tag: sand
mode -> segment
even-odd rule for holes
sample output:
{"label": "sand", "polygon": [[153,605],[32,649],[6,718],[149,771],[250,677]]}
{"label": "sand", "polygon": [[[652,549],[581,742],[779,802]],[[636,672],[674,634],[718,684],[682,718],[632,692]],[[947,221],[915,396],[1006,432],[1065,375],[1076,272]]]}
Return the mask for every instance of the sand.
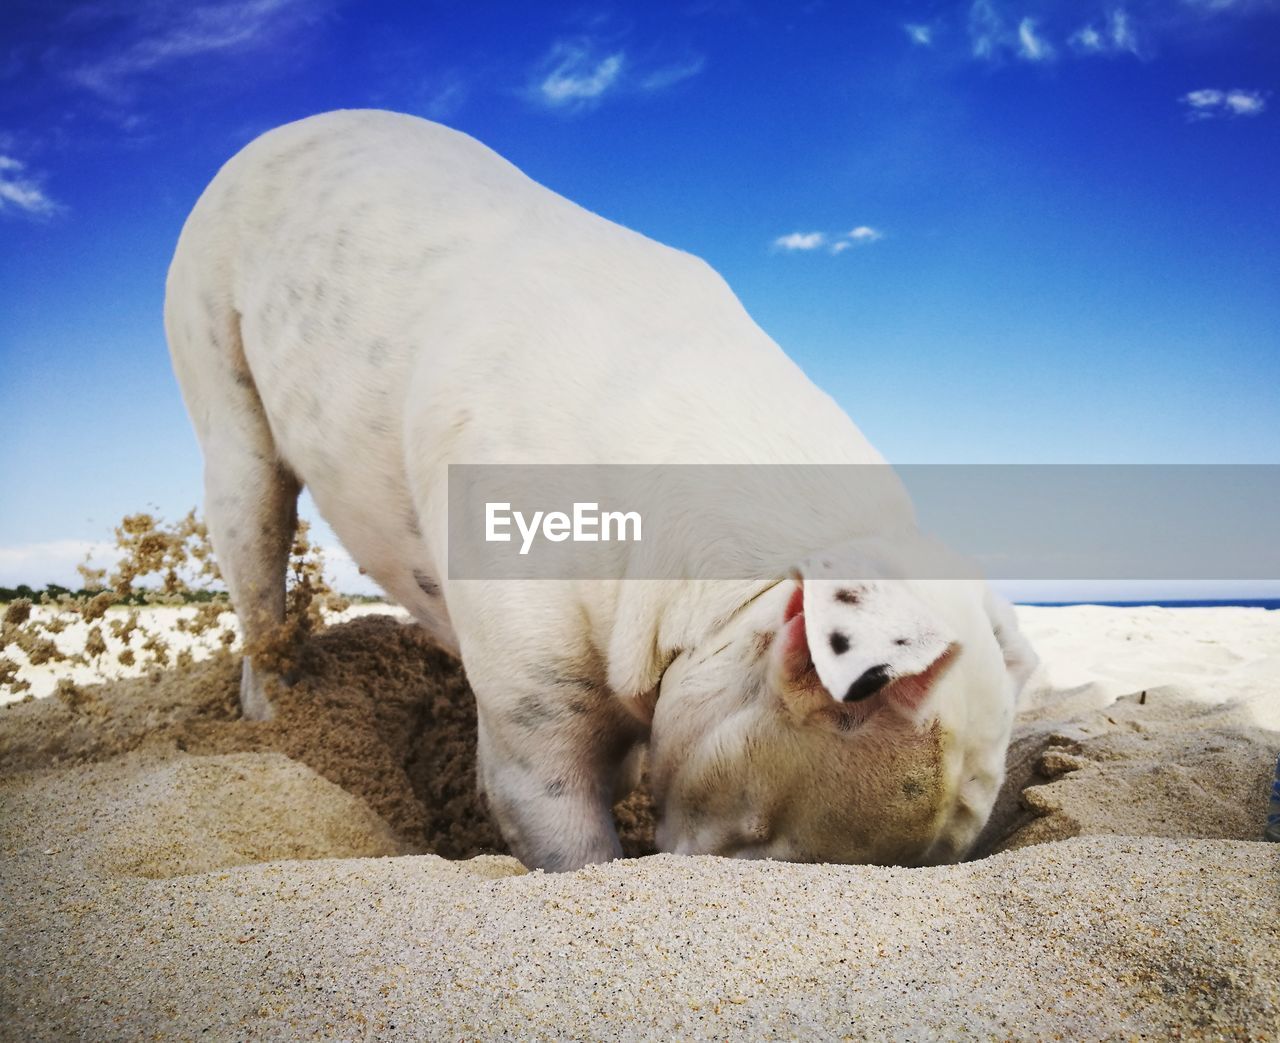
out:
{"label": "sand", "polygon": [[[555,1038],[895,1037],[900,1038],[1280,1038],[1280,847],[1259,840],[1280,730],[1280,614],[1244,609],[1020,609],[1045,664],[1031,684],[1010,754],[1010,779],[974,862],[939,868],[808,866],[652,855],[563,875],[528,873],[505,851],[474,793],[474,711],[461,673],[399,619],[368,615],[322,633],[307,650],[301,683],[281,695],[278,720],[256,725],[237,719],[235,658],[215,651],[202,663],[0,708],[0,1039]],[[618,809],[629,854],[651,852],[651,819],[642,794]]]}

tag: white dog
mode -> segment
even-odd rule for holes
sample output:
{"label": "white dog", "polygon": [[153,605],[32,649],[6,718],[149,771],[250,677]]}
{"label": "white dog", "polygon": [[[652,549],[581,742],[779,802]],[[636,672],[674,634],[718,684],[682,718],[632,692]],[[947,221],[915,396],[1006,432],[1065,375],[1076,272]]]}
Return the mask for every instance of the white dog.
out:
{"label": "white dog", "polygon": [[[283,619],[284,569],[303,485],[357,563],[463,663],[479,704],[479,781],[505,837],[526,865],[566,870],[620,855],[610,804],[634,779],[635,750],[648,740],[662,849],[803,860],[918,862],[959,858],[984,824],[1000,783],[1016,692],[1035,660],[1005,609],[978,582],[844,581],[830,574],[822,548],[850,540],[873,576],[893,573],[876,542],[914,528],[910,505],[900,493],[836,503],[811,543],[776,509],[742,521],[762,547],[785,540],[815,553],[784,581],[628,581],[625,551],[614,581],[463,581],[448,577],[446,469],[450,463],[599,463],[878,464],[884,462],[847,417],[752,321],[724,282],[703,262],[595,216],[538,185],[471,137],[416,118],[377,111],[341,111],[303,120],[265,134],[227,162],[186,221],[168,277],[165,320],[174,366],[206,460],[206,522],[249,646]],[[246,718],[270,717],[262,675],[246,658],[240,698]]]}

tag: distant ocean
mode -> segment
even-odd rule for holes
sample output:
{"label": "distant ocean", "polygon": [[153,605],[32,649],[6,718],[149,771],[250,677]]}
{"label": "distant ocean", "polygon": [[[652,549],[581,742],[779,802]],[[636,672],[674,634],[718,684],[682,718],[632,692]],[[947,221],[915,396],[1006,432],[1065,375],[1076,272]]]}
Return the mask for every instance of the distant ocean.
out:
{"label": "distant ocean", "polygon": [[1088,604],[1112,607],[1158,607],[1181,608],[1230,607],[1250,607],[1271,610],[1280,610],[1280,599],[1259,598],[1255,599],[1221,600],[1154,600],[1116,601],[1031,601],[1018,603],[1041,607],[1059,607]]}

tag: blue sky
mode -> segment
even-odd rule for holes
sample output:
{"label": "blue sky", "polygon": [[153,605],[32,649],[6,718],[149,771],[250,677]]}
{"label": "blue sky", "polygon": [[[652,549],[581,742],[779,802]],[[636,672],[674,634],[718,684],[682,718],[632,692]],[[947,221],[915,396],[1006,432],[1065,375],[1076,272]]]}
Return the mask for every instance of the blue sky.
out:
{"label": "blue sky", "polygon": [[172,517],[200,501],[200,458],[169,368],[160,320],[165,269],[184,216],[218,166],[257,133],[328,108],[378,106],[434,117],[479,137],[542,183],[609,218],[705,258],[724,274],[756,319],[853,417],[893,462],[1280,462],[1280,95],[1280,0],[971,0],[959,3],[760,3],[700,0],[663,4],[396,3],[325,0],[112,0],[73,4],[9,0],[0,7],[0,408],[6,439],[0,462],[0,584],[70,578],[69,564],[123,514],[151,504]]}

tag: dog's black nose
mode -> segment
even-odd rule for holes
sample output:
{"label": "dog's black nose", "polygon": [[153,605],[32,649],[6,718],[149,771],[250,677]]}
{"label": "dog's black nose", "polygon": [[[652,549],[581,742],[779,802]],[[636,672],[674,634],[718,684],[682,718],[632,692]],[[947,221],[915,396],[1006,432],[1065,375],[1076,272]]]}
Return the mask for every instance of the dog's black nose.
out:
{"label": "dog's black nose", "polygon": [[845,702],[859,701],[870,697],[883,688],[890,680],[887,663],[868,668],[850,687],[843,698]]}

